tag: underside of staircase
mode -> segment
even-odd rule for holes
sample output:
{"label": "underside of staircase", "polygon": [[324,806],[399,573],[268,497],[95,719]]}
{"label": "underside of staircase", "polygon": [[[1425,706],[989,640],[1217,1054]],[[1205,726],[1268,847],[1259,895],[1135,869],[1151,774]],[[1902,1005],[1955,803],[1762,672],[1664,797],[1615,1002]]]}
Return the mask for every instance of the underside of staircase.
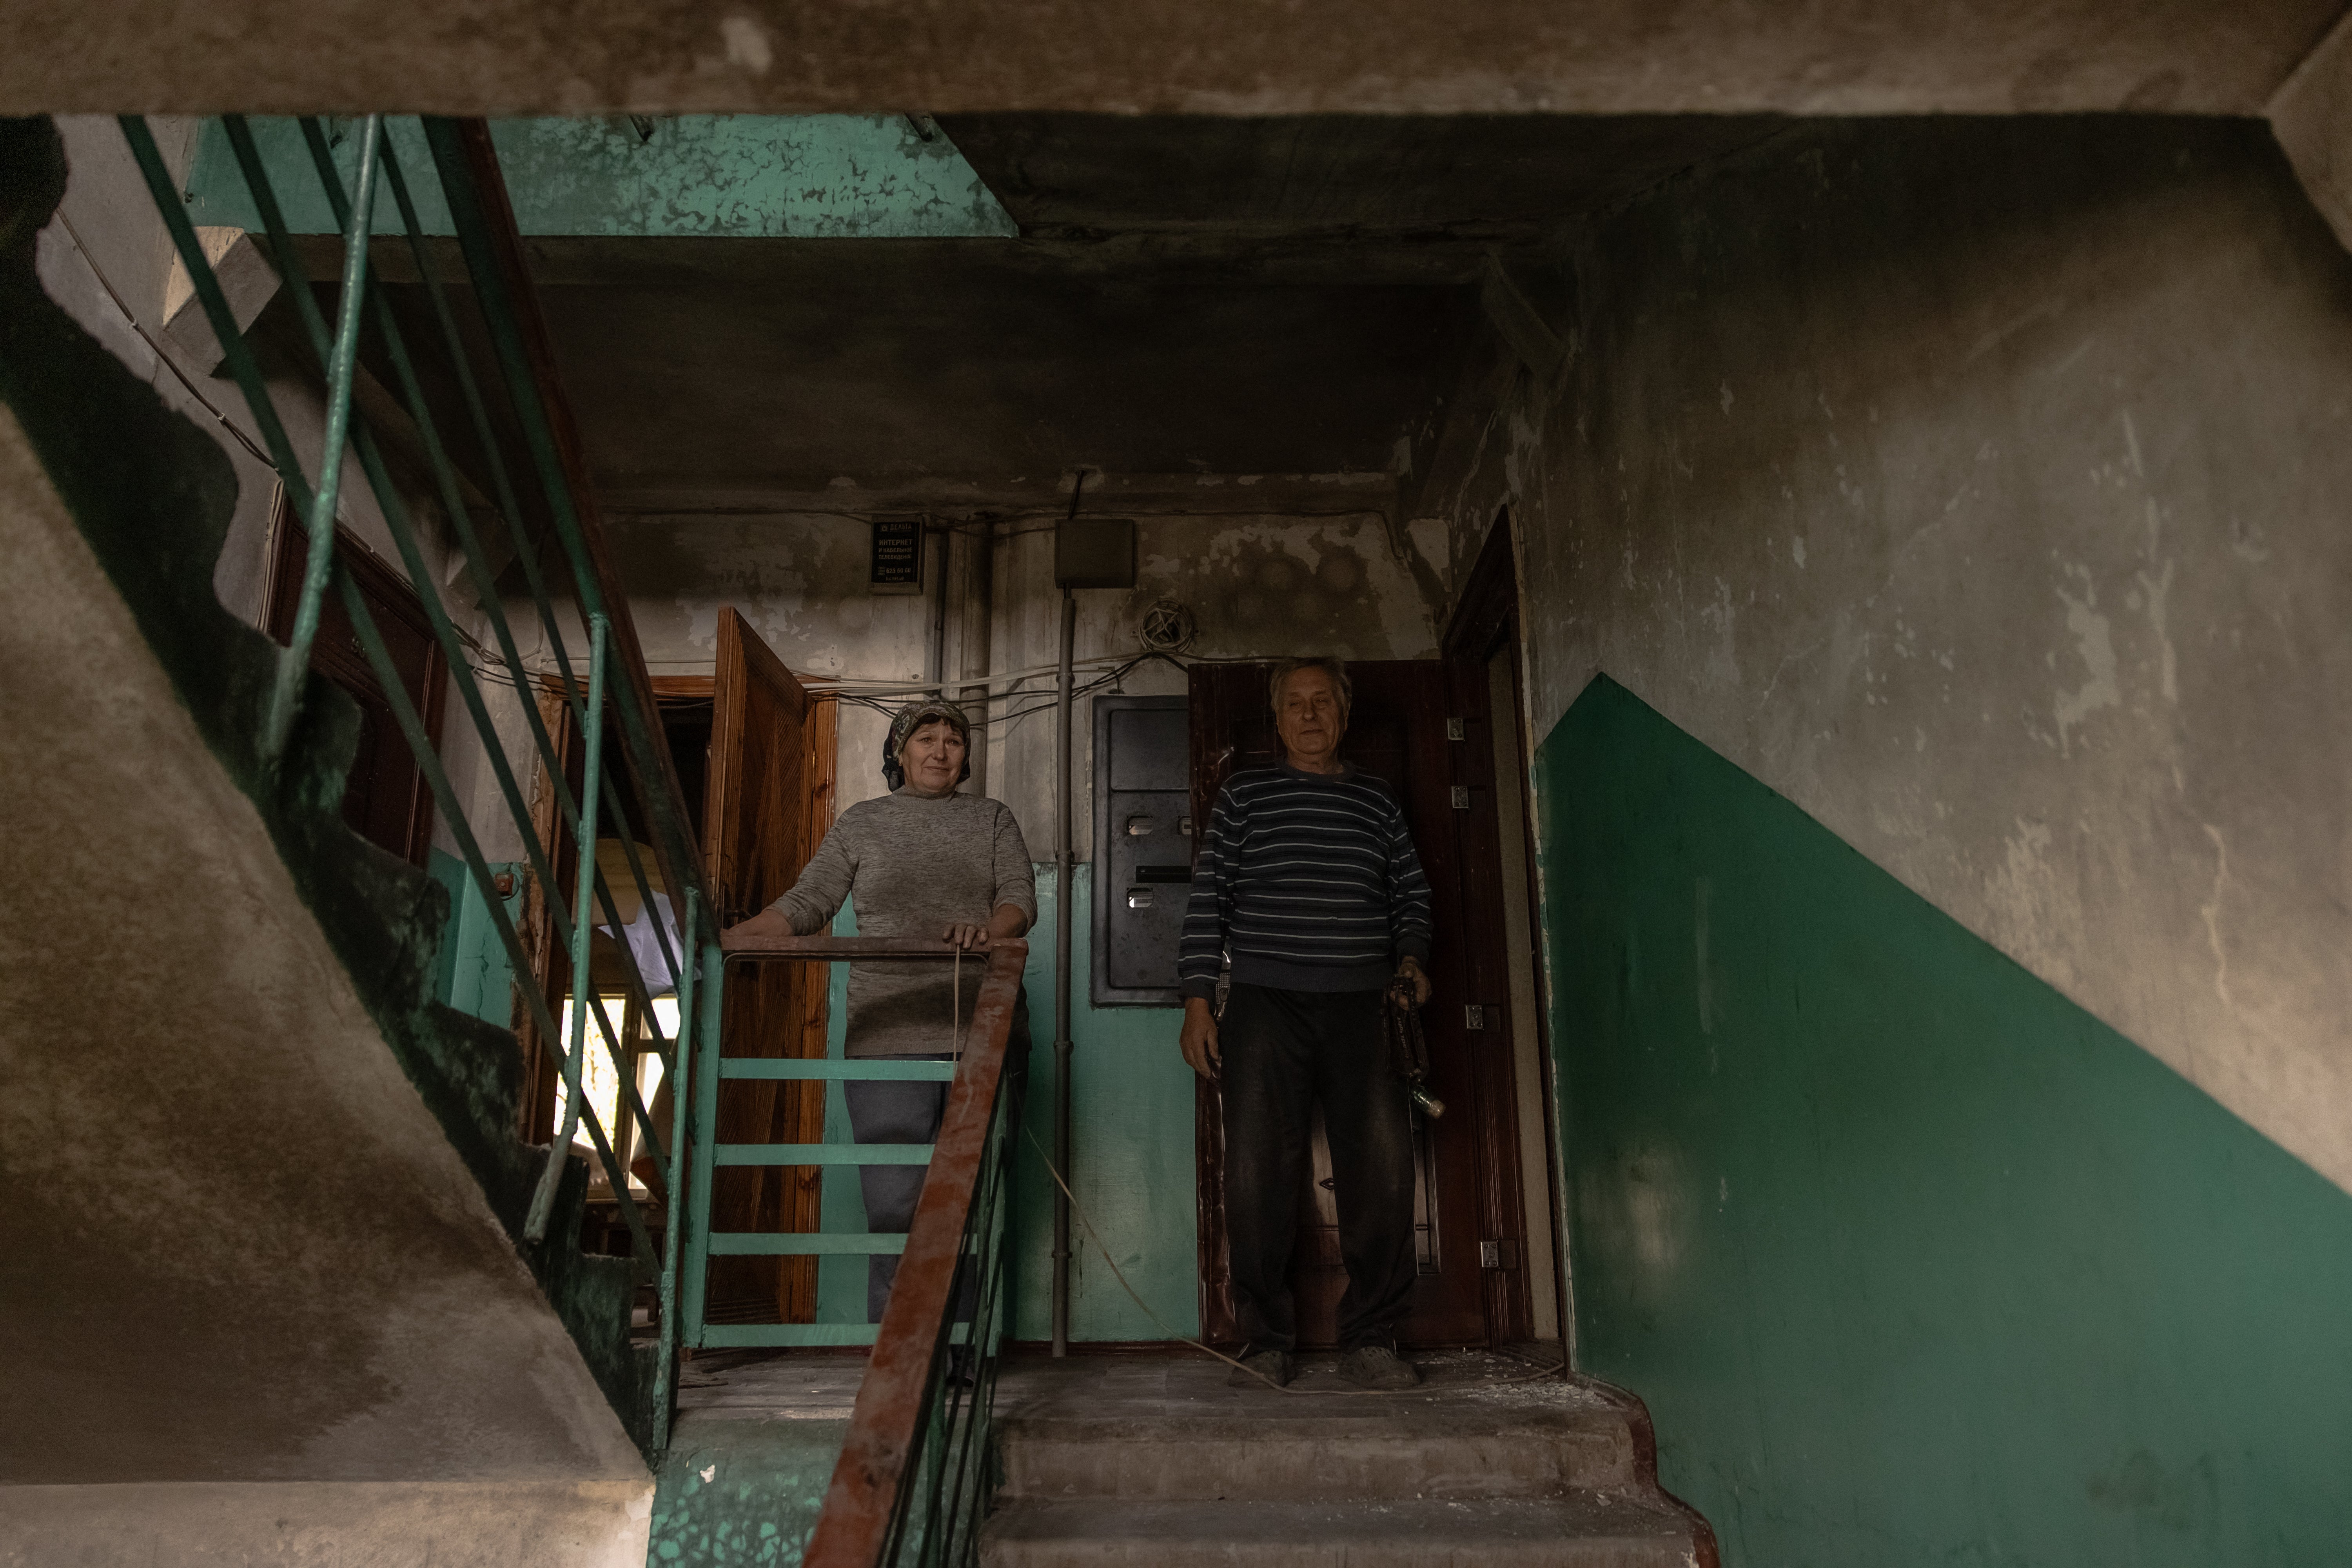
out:
{"label": "underside of staircase", "polygon": [[652,1431],[650,1357],[630,1342],[633,1264],[579,1250],[586,1169],[571,1161],[546,1241],[523,1241],[522,1218],[545,1157],[515,1136],[521,1063],[512,1037],[439,1004],[431,979],[449,899],[430,876],[357,838],[338,809],[359,732],[351,700],[314,674],[283,759],[266,760],[259,737],[279,648],[222,608],[213,584],[236,483],[224,453],[44,294],[33,249],[66,184],[61,146],[47,121],[0,121],[0,788],[13,840],[41,846],[40,869],[0,916],[0,1186],[12,1194],[12,1244],[0,1266],[0,1336],[13,1351],[0,1391],[0,1563],[325,1560],[508,1564],[640,1561],[651,1482],[637,1451]]}

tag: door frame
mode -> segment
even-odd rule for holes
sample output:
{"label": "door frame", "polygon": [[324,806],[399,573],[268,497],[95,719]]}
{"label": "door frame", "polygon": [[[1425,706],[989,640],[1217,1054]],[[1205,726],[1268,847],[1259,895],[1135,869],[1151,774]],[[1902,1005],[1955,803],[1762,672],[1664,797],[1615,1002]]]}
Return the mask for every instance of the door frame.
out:
{"label": "door frame", "polygon": [[[1528,1338],[1532,1296],[1522,1260],[1525,1229],[1515,1074],[1508,1058],[1499,1063],[1464,1010],[1506,994],[1479,956],[1482,948],[1502,944],[1442,934],[1450,926],[1489,918],[1500,925],[1500,904],[1491,902],[1498,862],[1492,853],[1491,746],[1484,750],[1486,773],[1478,772],[1485,700],[1483,682],[1465,692],[1477,705],[1466,710],[1443,659],[1352,661],[1351,668],[1407,665],[1428,674],[1415,682],[1408,727],[1443,750],[1444,763],[1388,781],[1419,821],[1414,833],[1441,924],[1441,950],[1434,963],[1438,991],[1423,1018],[1446,1117],[1431,1133],[1467,1153],[1466,1163],[1455,1163],[1443,1152],[1432,1157],[1455,1179],[1433,1187],[1440,1258],[1475,1271],[1479,1332],[1409,1339],[1416,1346],[1502,1345]],[[1217,1085],[1196,1079],[1195,1128],[1201,1306],[1204,1339],[1231,1342],[1237,1338],[1224,1246],[1221,1107]],[[1192,687],[1192,808],[1197,821],[1205,821],[1232,758],[1234,706],[1219,689],[1245,678],[1255,684],[1251,700],[1262,707],[1266,660],[1221,668]],[[1475,832],[1476,812],[1454,806],[1447,797],[1462,786],[1487,798],[1487,835]],[[1465,743],[1446,739],[1454,720],[1463,721]]]}
{"label": "door frame", "polygon": [[[1450,688],[1463,711],[1481,715],[1488,724],[1508,721],[1516,733],[1522,774],[1515,783],[1519,795],[1525,885],[1499,889],[1502,897],[1523,900],[1534,951],[1530,953],[1536,1005],[1528,1023],[1536,1043],[1542,1095],[1545,1169],[1549,1188],[1539,1214],[1551,1231],[1551,1269],[1561,1341],[1572,1366],[1575,1353],[1575,1321],[1566,1206],[1565,1166],[1557,1062],[1549,1031],[1541,948],[1542,921],[1534,799],[1528,770],[1535,755],[1527,716],[1526,658],[1514,513],[1506,504],[1498,508],[1445,629],[1440,647]],[[1488,694],[1491,661],[1508,651],[1513,704],[1509,715],[1495,715]],[[1482,816],[1499,850],[1500,813],[1495,796],[1473,791],[1474,815]],[[1538,1211],[1522,1194],[1523,1224],[1535,1224]],[[1492,734],[1476,749],[1482,758],[1493,757]],[[1492,788],[1501,790],[1507,781],[1493,779]]]}

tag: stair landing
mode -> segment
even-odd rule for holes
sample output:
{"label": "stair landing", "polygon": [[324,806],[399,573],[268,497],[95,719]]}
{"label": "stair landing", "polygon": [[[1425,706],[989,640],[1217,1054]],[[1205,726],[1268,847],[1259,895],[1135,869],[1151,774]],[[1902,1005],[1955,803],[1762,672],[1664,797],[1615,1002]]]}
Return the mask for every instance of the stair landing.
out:
{"label": "stair landing", "polygon": [[1058,1568],[1064,1564],[1307,1564],[1371,1568],[1465,1564],[1573,1565],[1577,1568],[1709,1568],[1716,1552],[1704,1521],[1656,1489],[1646,1417],[1637,1401],[1595,1382],[1555,1375],[1528,1378],[1529,1363],[1511,1356],[1473,1352],[1414,1356],[1427,1382],[1416,1391],[1363,1394],[1337,1377],[1337,1357],[1307,1357],[1291,1392],[1226,1387],[1226,1366],[1198,1356],[1139,1355],[1007,1362],[994,1401],[1004,1481],[982,1538],[984,1568]]}

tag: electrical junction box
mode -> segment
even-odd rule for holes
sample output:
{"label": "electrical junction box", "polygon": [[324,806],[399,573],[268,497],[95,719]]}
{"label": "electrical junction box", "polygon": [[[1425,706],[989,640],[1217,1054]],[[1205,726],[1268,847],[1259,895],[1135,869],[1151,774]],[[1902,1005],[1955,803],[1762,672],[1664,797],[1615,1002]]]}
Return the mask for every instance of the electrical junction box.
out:
{"label": "electrical junction box", "polygon": [[1181,1005],[1176,971],[1179,944],[1192,879],[1195,825],[1191,818],[1188,701],[1182,696],[1106,696],[1093,700],[1094,869],[1091,929],[1092,1002],[1097,1006],[1175,1006]]}
{"label": "electrical junction box", "polygon": [[1055,567],[1057,588],[1134,588],[1138,579],[1136,523],[1132,519],[1083,518],[1065,520],[1056,525]]}

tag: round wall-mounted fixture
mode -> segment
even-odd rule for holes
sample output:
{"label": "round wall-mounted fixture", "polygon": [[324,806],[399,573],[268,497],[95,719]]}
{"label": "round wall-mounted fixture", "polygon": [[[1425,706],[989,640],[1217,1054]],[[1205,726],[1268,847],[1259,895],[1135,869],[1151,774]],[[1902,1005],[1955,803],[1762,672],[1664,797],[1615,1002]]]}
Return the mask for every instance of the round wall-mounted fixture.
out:
{"label": "round wall-mounted fixture", "polygon": [[1180,654],[1192,644],[1197,634],[1196,622],[1191,611],[1172,598],[1161,597],[1145,610],[1140,622],[1139,639],[1143,647],[1151,652],[1172,655]]}

